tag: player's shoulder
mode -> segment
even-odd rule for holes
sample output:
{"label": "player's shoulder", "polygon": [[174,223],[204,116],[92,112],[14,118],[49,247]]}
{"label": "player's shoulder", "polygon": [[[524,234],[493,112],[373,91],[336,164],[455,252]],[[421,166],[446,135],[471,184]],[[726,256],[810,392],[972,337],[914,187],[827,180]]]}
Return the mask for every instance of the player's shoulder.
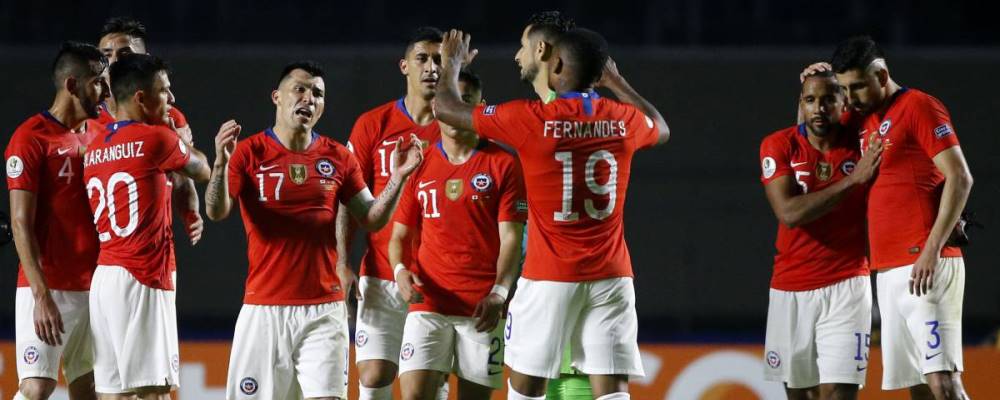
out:
{"label": "player's shoulder", "polygon": [[362,113],[357,119],[357,123],[383,124],[391,118],[396,111],[399,100],[397,99],[381,104]]}
{"label": "player's shoulder", "polygon": [[488,139],[482,138],[478,146],[479,150],[493,158],[500,160],[507,160],[512,161],[517,159],[516,153],[513,149],[494,141]]}
{"label": "player's shoulder", "polygon": [[906,88],[904,93],[900,94],[900,100],[906,103],[907,106],[919,110],[924,110],[928,108],[939,109],[943,109],[945,108],[942,102],[936,97],[918,89],[910,88]]}
{"label": "player's shoulder", "polygon": [[12,137],[12,140],[27,140],[38,136],[48,132],[48,123],[43,115],[40,113],[31,116],[25,120],[16,128]]}
{"label": "player's shoulder", "polygon": [[343,155],[351,153],[345,145],[334,139],[324,135],[316,134],[315,145],[318,146],[317,149],[325,153],[333,153],[337,155]]}
{"label": "player's shoulder", "polygon": [[762,147],[791,147],[796,141],[796,137],[802,134],[803,125],[793,125],[795,126],[786,127],[768,134],[762,139],[761,144]]}

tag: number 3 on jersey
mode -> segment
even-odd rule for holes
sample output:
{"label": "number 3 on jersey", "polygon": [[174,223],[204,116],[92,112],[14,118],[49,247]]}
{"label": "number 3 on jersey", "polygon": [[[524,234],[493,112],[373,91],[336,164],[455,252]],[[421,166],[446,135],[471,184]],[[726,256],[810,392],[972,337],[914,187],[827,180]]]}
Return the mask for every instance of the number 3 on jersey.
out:
{"label": "number 3 on jersey", "polygon": [[[605,208],[599,209],[595,207],[593,198],[584,198],[584,212],[593,219],[603,220],[613,213],[616,201],[617,191],[617,180],[618,164],[613,154],[606,150],[598,150],[588,157],[583,173],[586,186],[593,195],[608,196],[608,202]],[[573,185],[574,180],[573,159],[573,152],[555,152],[555,159],[563,164],[562,210],[554,213],[554,220],[561,222],[571,222],[579,219],[579,212],[572,209],[575,192]],[[607,163],[609,167],[608,181],[603,184],[598,184],[595,175],[595,170],[598,163],[603,161]]]}
{"label": "number 3 on jersey", "polygon": [[[117,172],[110,177],[106,186],[96,177],[92,177],[87,184],[88,197],[92,197],[96,191],[98,203],[94,210],[94,223],[96,224],[104,211],[106,210],[110,226],[115,235],[121,238],[130,236],[135,230],[138,224],[139,203],[138,198],[138,187],[134,177],[125,172]],[[114,191],[116,187],[121,184],[126,185],[128,196],[128,223],[123,227],[118,224]],[[108,232],[98,232],[100,242],[108,242],[112,235]]]}

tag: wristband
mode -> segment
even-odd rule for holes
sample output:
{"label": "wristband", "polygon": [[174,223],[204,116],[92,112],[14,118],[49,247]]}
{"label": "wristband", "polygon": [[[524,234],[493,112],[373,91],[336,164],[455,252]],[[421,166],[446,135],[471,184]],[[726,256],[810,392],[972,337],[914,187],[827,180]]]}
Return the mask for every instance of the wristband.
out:
{"label": "wristband", "polygon": [[401,270],[406,270],[406,266],[402,263],[397,263],[394,268],[394,280],[395,278]]}
{"label": "wristband", "polygon": [[504,301],[506,301],[509,293],[509,289],[501,285],[497,284],[495,284],[490,292],[490,294],[496,294],[500,296]]}

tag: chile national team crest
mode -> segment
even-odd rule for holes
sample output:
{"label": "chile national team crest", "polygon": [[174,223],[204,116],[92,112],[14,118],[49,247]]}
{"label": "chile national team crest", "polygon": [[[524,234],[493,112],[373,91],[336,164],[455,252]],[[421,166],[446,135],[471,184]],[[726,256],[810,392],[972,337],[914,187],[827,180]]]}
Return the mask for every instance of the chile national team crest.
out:
{"label": "chile national team crest", "polygon": [[404,361],[409,360],[414,355],[415,349],[414,351],[414,346],[410,343],[405,343],[402,348],[401,353],[401,359]]}
{"label": "chile national team crest", "polygon": [[883,137],[887,135],[888,132],[891,127],[892,123],[891,119],[886,120],[880,124],[879,129],[879,135]]}
{"label": "chile national team crest", "polygon": [[240,389],[244,394],[249,395],[254,395],[258,391],[259,387],[258,382],[254,378],[250,377],[244,377],[240,382]]}
{"label": "chile national team crest", "polygon": [[484,192],[488,191],[492,188],[493,184],[493,178],[489,174],[485,173],[477,173],[471,180],[471,184],[473,188],[476,192]]}
{"label": "chile national team crest", "polygon": [[290,164],[289,169],[289,174],[292,181],[296,184],[300,185],[304,183],[307,179],[308,171],[305,164]]}
{"label": "chile national team crest", "polygon": [[768,351],[766,355],[766,360],[768,364],[772,369],[780,367],[781,361],[779,355],[774,351]]}
{"label": "chile national team crest", "polygon": [[27,346],[24,351],[23,358],[25,363],[30,365],[36,363],[40,356],[38,351],[35,346]]}
{"label": "chile national team crest", "polygon": [[842,172],[844,175],[848,175],[852,174],[856,167],[856,162],[852,160],[846,160],[841,164],[840,168]]}
{"label": "chile national team crest", "polygon": [[316,165],[316,169],[319,174],[325,178],[329,178],[333,176],[336,170],[332,162],[328,159],[324,158],[317,161]]}

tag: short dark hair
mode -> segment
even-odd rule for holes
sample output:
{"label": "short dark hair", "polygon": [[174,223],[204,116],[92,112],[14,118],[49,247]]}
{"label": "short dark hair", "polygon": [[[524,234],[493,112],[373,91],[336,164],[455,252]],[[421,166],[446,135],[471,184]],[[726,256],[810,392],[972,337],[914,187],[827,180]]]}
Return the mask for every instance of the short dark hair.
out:
{"label": "short dark hair", "polygon": [[831,61],[834,72],[841,73],[855,69],[866,70],[874,60],[885,57],[882,50],[870,36],[864,35],[862,36],[854,36],[840,43],[834,52]]}
{"label": "short dark hair", "polygon": [[545,11],[534,14],[529,18],[528,23],[529,29],[528,34],[532,35],[537,33],[542,34],[544,38],[553,41],[561,34],[566,32],[576,27],[575,21],[564,16],[558,11]]}
{"label": "short dark hair", "polygon": [[835,75],[833,71],[829,70],[825,70],[821,71],[815,72],[807,76],[806,75],[806,79],[814,77],[819,78],[835,78]]}
{"label": "short dark hair", "polygon": [[295,70],[302,70],[308,73],[314,77],[324,77],[324,70],[320,64],[311,60],[300,60],[289,63],[285,66],[282,71],[278,81],[278,86]]}
{"label": "short dark hair", "polygon": [[[62,44],[57,55],[54,60],[52,66],[52,76],[53,82],[57,90],[61,89],[64,81],[69,77],[82,78],[88,78],[101,74],[108,66],[108,60],[100,51],[97,47],[90,44],[72,41],[67,41]],[[95,63],[99,65],[92,65]]]}
{"label": "short dark hair", "polygon": [[106,20],[101,31],[101,37],[114,33],[123,34],[146,41],[146,28],[141,22],[134,18],[125,16],[118,16],[116,17],[112,17]]}
{"label": "short dark hair", "polygon": [[129,53],[119,57],[116,63],[111,66],[110,71],[111,89],[117,103],[122,104],[139,90],[151,91],[156,76],[160,71],[169,72],[169,68],[165,61],[155,56],[133,53]]}
{"label": "short dark hair", "polygon": [[443,40],[444,33],[438,28],[431,26],[421,26],[414,30],[409,36],[405,50],[404,55],[409,54],[415,44],[420,42],[441,43]]}
{"label": "short dark hair", "polygon": [[554,46],[559,50],[564,63],[570,64],[573,76],[577,79],[576,89],[582,89],[588,87],[596,82],[601,78],[604,66],[608,58],[608,45],[605,39],[597,32],[583,28],[574,28],[560,35]]}
{"label": "short dark hair", "polygon": [[482,84],[481,79],[478,74],[468,69],[464,69],[460,71],[458,79],[463,82],[470,86],[474,89],[478,91],[482,91]]}

